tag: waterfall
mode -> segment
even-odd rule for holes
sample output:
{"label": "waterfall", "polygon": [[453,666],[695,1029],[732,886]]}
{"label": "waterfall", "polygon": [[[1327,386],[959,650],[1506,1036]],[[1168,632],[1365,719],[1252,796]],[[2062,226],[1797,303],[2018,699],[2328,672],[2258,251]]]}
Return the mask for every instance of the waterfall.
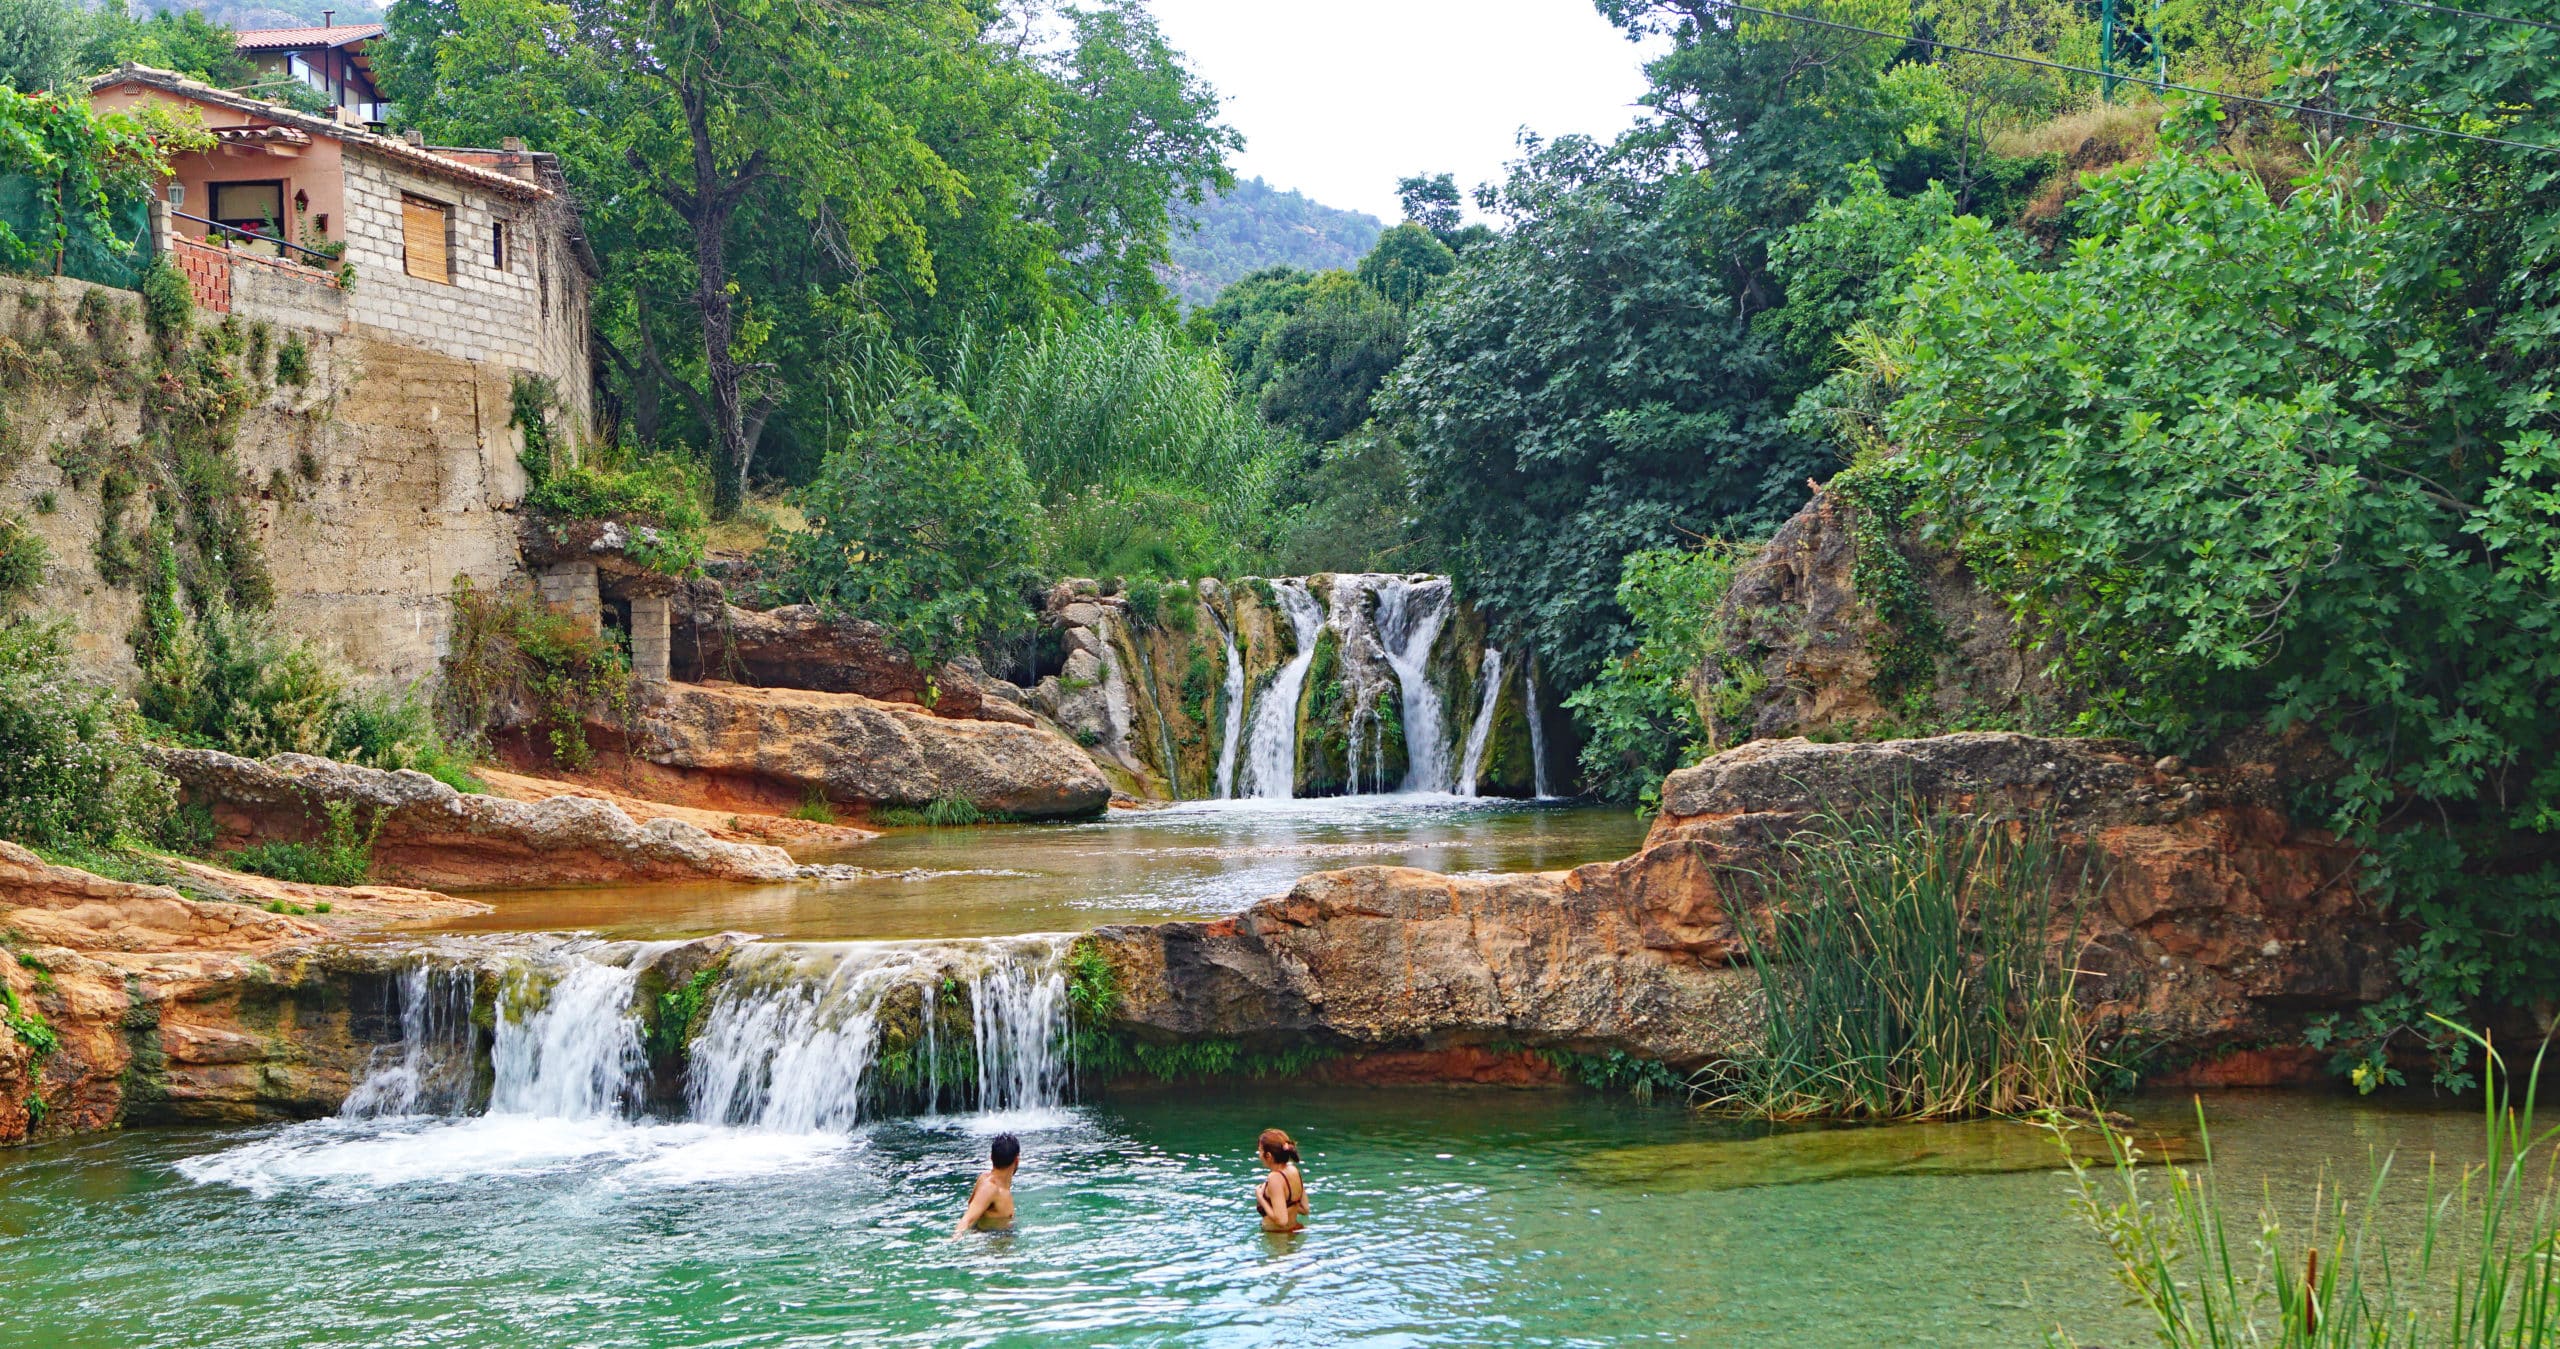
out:
{"label": "waterfall", "polygon": [[1280,580],[1270,583],[1277,601],[1290,620],[1297,639],[1297,651],[1278,671],[1254,710],[1249,748],[1250,796],[1268,799],[1288,799],[1294,796],[1300,699],[1306,677],[1313,662],[1325,616],[1319,604],[1301,580]]}
{"label": "waterfall", "polygon": [[1525,705],[1531,743],[1534,794],[1539,800],[1550,799],[1549,774],[1535,663],[1534,658],[1524,670]]}
{"label": "waterfall", "polygon": [[[930,1111],[973,1076],[975,1105],[989,1111],[1049,1107],[1063,1102],[1071,1086],[1064,937],[1039,936],[939,943],[746,944],[736,950],[688,1049],[682,1114],[691,1121],[797,1133],[842,1132],[889,1106],[919,1104]],[[560,1119],[637,1118],[644,1112],[649,1071],[637,995],[641,971],[667,944],[611,951],[555,949],[499,975],[487,1113]],[[467,1093],[428,1089],[431,1083],[470,1080],[472,969],[431,969],[424,962],[401,975],[403,1041],[382,1052],[341,1113],[470,1115]],[[965,1039],[947,1039],[939,1021],[965,1008],[971,1024]]]}
{"label": "waterfall", "polygon": [[546,985],[527,972],[511,975],[501,992],[492,1056],[494,1075],[489,1112],[556,1118],[581,1118],[629,1113],[640,1103],[647,1064],[633,1007],[637,969],[575,958]]}
{"label": "waterfall", "polygon": [[1418,582],[1404,577],[1377,578],[1375,627],[1382,653],[1399,681],[1408,763],[1404,791],[1451,792],[1454,780],[1440,697],[1428,678],[1427,661],[1449,613],[1450,582],[1436,577]]}
{"label": "waterfall", "polygon": [[421,958],[405,966],[392,986],[398,998],[402,1037],[396,1044],[375,1048],[364,1074],[341,1107],[341,1114],[351,1117],[399,1116],[422,1113],[457,1114],[468,1108],[474,1079],[474,1029],[470,1020],[477,983],[473,969],[439,966]]}
{"label": "waterfall", "polygon": [[1225,701],[1223,734],[1213,789],[1217,799],[1233,799],[1237,793],[1236,774],[1244,716],[1245,670],[1237,642],[1230,626],[1211,609],[1212,622],[1217,626],[1224,647],[1225,669],[1223,690]]}
{"label": "waterfall", "polygon": [[1482,689],[1478,708],[1466,741],[1459,782],[1459,794],[1468,797],[1478,797],[1478,780],[1501,689],[1503,655],[1498,648],[1488,646],[1484,651],[1478,678]]}

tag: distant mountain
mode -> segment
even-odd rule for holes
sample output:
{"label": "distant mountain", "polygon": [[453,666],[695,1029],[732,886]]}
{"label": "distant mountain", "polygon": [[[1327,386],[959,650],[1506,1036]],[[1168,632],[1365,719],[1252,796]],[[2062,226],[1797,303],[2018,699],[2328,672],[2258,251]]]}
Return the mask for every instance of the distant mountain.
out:
{"label": "distant mountain", "polygon": [[1325,206],[1297,192],[1276,190],[1257,177],[1239,182],[1232,191],[1197,208],[1180,208],[1180,212],[1200,222],[1197,231],[1177,230],[1171,244],[1172,264],[1165,279],[1187,307],[1205,306],[1229,283],[1264,267],[1287,265],[1309,270],[1352,267],[1374,244],[1385,225],[1371,214]]}
{"label": "distant mountain", "polygon": [[382,21],[384,10],[360,0],[157,0],[146,0],[131,7],[135,13],[143,14],[162,9],[201,11],[208,19],[242,30],[320,25],[324,10],[334,11],[334,22],[343,25],[358,25]]}

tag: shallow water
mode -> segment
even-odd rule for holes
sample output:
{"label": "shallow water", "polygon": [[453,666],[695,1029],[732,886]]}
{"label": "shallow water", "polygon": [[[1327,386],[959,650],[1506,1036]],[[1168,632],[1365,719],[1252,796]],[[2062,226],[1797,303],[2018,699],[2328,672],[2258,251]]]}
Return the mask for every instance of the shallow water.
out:
{"label": "shallow water", "polygon": [[[1006,1116],[887,1121],[834,1135],[583,1119],[334,1120],[242,1131],[141,1130],[0,1155],[0,1344],[85,1346],[1448,1345],[2033,1345],[2059,1323],[2082,1344],[2147,1341],[2106,1277],[2099,1244],[2070,1218],[2052,1161],[2004,1140],[1956,1148],[1976,1160],[1952,1173],[1906,1174],[1914,1135],[1891,1130],[1780,1137],[1667,1109],[1554,1092],[1238,1090],[1221,1086]],[[2311,1096],[2241,1093],[2210,1100],[2225,1184],[2304,1186],[2324,1173],[2362,1178],[2371,1148],[2472,1156],[2476,1116]],[[1253,1134],[1279,1121],[1303,1141],[1315,1205],[1314,1230],[1293,1239],[1259,1234],[1248,1202]],[[1002,1127],[1024,1136],[1017,1231],[947,1240],[987,1134]],[[2147,1120],[2179,1119],[2183,1102],[2150,1103]]]}
{"label": "shallow water", "polygon": [[592,930],[616,937],[673,937],[739,930],[792,940],[892,940],[1079,930],[1102,924],[1221,917],[1284,890],[1305,873],[1361,865],[1407,865],[1447,872],[1518,872],[1558,869],[1630,855],[1641,842],[1646,822],[1627,810],[1414,794],[1291,801],[1193,802],[1081,824],[901,830],[862,846],[810,859],[857,866],[874,875],[858,881],[774,885],[682,884],[483,894],[496,910],[446,927],[454,931]]}

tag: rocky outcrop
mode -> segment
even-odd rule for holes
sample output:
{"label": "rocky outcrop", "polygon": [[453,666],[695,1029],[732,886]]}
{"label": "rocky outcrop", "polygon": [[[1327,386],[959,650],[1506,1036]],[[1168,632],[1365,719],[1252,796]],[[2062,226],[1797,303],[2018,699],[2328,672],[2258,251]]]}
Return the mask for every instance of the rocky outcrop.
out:
{"label": "rocky outcrop", "polygon": [[[1760,875],[1783,873],[1779,843],[1814,823],[1821,810],[1872,799],[1917,799],[1940,809],[2048,812],[2064,847],[2096,878],[2077,913],[2059,916],[2052,935],[2106,1041],[2157,1065],[2297,1041],[2305,1015],[2369,1003],[2390,991],[2390,930],[2356,891],[2356,850],[2286,821],[2270,775],[2149,761],[2121,742],[1978,733],[1868,744],[1752,743],[1670,776],[1646,847],[1629,859],[1540,876],[1451,877],[1407,869],[1368,868],[1318,875],[1228,921],[1103,929],[1095,935],[1119,979],[1122,1025],[1139,1036],[1301,1040],[1420,1056],[1459,1047],[1621,1051],[1688,1068],[1711,1062],[1755,1034],[1757,981],[1745,966],[1744,925],[1762,920]],[[2301,1054],[2255,1053],[2248,1062],[2298,1074],[2310,1061]]]}
{"label": "rocky outcrop", "polygon": [[154,764],[178,782],[184,799],[210,809],[217,831],[216,846],[233,847],[256,841],[308,841],[326,834],[330,803],[350,805],[356,828],[374,831],[373,873],[381,879],[445,890],[506,888],[674,879],[776,880],[794,875],[795,863],[779,847],[719,840],[694,824],[667,815],[638,822],[613,803],[587,796],[565,795],[530,802],[461,791],[415,771],[387,772],[304,755],[283,754],[261,762],[209,750],[154,749]]}
{"label": "rocky outcrop", "polygon": [[[1932,720],[1945,724],[1997,714],[2021,721],[2030,710],[2059,711],[2061,694],[2044,675],[2044,659],[2028,648],[1998,596],[1982,588],[1958,556],[1899,535],[1880,544],[1906,564],[1929,611],[1926,632],[1882,621],[1855,584],[1860,529],[1871,527],[1830,492],[1819,492],[1756,553],[1741,563],[1720,609],[1711,684],[1750,675],[1756,687],[1731,730],[1755,739]],[[1913,673],[1888,669],[1887,650],[1898,643]]]}
{"label": "rocky outcrop", "polygon": [[1252,1041],[1303,1040],[1367,1049],[1438,1050],[1461,1046],[1630,1052],[1681,1066],[1696,1067],[1730,1053],[1756,1025],[1754,976],[1647,942],[1647,916],[1602,872],[1455,878],[1407,868],[1369,867],[1309,876],[1288,893],[1220,922],[1101,928],[1093,939],[1111,962],[1121,994],[1119,1025],[1137,1034],[1171,1040],[1224,1035]]}
{"label": "rocky outcrop", "polygon": [[[0,1145],[133,1122],[231,1123],[333,1111],[362,1071],[373,1046],[398,1039],[397,1019],[382,1015],[394,957],[384,950],[330,939],[387,923],[462,916],[486,906],[420,891],[373,887],[339,890],[294,886],[202,868],[186,868],[178,888],[120,882],[44,862],[24,849],[0,842],[0,984],[9,988],[16,1024],[0,1031]],[[263,903],[292,902],[298,913],[269,912]]]}
{"label": "rocky outcrop", "polygon": [[1034,726],[1038,721],[1022,704],[1023,692],[968,662],[948,662],[928,678],[879,625],[848,617],[831,617],[813,605],[790,605],[759,611],[726,603],[716,585],[698,583],[684,588],[673,611],[673,673],[681,681],[717,680],[755,686],[857,694],[878,701],[915,705],[944,718],[996,720]]}
{"label": "rocky outcrop", "polygon": [[1099,814],[1110,801],[1111,785],[1075,745],[1046,728],[1001,722],[942,718],[915,707],[855,695],[717,684],[644,685],[634,696],[631,754],[663,768],[739,783],[739,791],[798,800],[817,793],[838,806],[921,806],[947,798],[966,800],[982,812],[1024,819],[1074,818]]}
{"label": "rocky outcrop", "polygon": [[854,847],[880,837],[878,831],[845,824],[652,799],[613,789],[596,781],[527,775],[482,766],[472,770],[487,786],[489,794],[516,801],[538,802],[564,796],[586,797],[607,803],[641,824],[664,817],[690,824],[719,841],[768,844],[794,849],[825,851]]}

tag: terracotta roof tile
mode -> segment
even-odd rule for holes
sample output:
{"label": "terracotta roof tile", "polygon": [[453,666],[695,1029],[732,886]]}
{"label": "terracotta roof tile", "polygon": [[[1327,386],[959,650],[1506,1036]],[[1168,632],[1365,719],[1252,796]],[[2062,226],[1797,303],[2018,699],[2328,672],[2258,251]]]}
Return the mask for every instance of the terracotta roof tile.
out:
{"label": "terracotta roof tile", "polygon": [[386,31],[385,25],[377,23],[242,31],[235,34],[235,49],[241,51],[268,51],[319,46],[336,47],[383,37]]}

